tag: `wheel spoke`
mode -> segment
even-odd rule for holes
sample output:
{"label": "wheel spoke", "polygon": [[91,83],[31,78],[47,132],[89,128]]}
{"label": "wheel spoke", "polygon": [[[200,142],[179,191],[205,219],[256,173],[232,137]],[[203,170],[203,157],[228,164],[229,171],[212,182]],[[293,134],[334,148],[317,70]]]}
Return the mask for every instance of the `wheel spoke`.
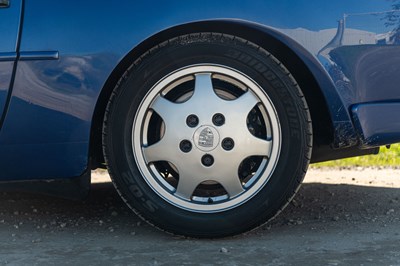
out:
{"label": "wheel spoke", "polygon": [[193,173],[186,172],[184,171],[180,171],[179,174],[179,180],[177,188],[175,193],[178,197],[179,196],[188,200],[190,200],[193,193],[196,188],[201,182],[202,181],[198,181],[194,176],[193,178]]}
{"label": "wheel spoke", "polygon": [[235,112],[245,116],[246,118],[249,113],[255,106],[256,104],[260,102],[260,101],[254,94],[254,93],[249,90],[247,92],[242,95],[234,101],[231,103],[234,103],[235,107]]}
{"label": "wheel spoke", "polygon": [[166,145],[166,141],[162,138],[160,141],[156,143],[151,145],[152,146],[143,147],[143,151],[146,159],[148,163],[152,162],[161,161],[170,161],[171,157],[173,151],[171,151],[171,145]]}
{"label": "wheel spoke", "polygon": [[250,137],[248,137],[248,140],[246,145],[245,146],[246,148],[242,150],[244,151],[246,156],[266,156],[270,154],[272,146],[272,142],[268,140],[261,139],[254,136],[249,133]]}
{"label": "wheel spoke", "polygon": [[244,190],[239,178],[237,170],[235,167],[231,167],[231,170],[229,170],[225,169],[224,174],[224,176],[218,179],[218,182],[222,185],[229,195],[230,199],[231,198],[243,192]]}
{"label": "wheel spoke", "polygon": [[177,104],[174,103],[161,96],[158,96],[153,103],[151,107],[164,121],[166,123],[172,117],[175,112],[177,108]]}
{"label": "wheel spoke", "polygon": [[195,75],[195,84],[194,93],[192,97],[191,96],[191,100],[198,101],[205,103],[206,100],[213,99],[210,97],[217,97],[213,88],[211,74],[209,73],[201,73]]}

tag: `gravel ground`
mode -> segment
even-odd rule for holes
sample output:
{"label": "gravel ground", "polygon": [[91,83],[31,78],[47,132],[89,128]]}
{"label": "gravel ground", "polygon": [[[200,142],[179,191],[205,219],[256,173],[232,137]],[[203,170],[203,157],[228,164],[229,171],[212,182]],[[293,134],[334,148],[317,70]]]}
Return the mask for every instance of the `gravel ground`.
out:
{"label": "gravel ground", "polygon": [[256,264],[269,265],[400,265],[400,170],[384,169],[359,169],[349,170],[310,170],[302,187],[292,203],[272,222],[250,233],[231,238],[215,240],[198,240],[172,236],[159,231],[144,223],[127,209],[114,190],[105,172],[96,172],[93,176],[92,192],[87,200],[76,202],[46,196],[15,192],[0,192],[0,265],[190,265],[252,265]]}

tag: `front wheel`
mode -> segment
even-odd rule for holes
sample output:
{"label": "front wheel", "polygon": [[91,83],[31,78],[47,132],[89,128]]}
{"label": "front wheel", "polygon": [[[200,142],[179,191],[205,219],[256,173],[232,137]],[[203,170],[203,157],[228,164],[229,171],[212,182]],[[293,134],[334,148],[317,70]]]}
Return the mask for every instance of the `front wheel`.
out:
{"label": "front wheel", "polygon": [[312,139],[310,116],[302,93],[291,76],[278,60],[261,48],[242,39],[215,33],[184,35],[163,43],[147,52],[129,68],[115,89],[107,107],[103,131],[104,150],[111,177],[116,187],[129,206],[147,221],[167,231],[178,234],[199,237],[216,237],[236,234],[255,228],[270,219],[281,210],[294,194],[303,178],[309,162]]}

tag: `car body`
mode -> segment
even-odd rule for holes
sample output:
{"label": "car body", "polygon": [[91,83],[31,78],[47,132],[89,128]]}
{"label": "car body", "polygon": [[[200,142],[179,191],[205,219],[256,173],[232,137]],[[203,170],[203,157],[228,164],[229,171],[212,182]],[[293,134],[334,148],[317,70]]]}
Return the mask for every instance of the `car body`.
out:
{"label": "car body", "polygon": [[282,63],[298,83],[310,109],[313,131],[313,144],[311,162],[316,162],[378,152],[378,147],[400,141],[400,95],[400,54],[398,35],[399,23],[396,19],[398,4],[388,1],[330,1],[236,1],[158,1],[87,1],[79,2],[39,0],[0,0],[0,107],[0,181],[58,180],[65,182],[84,176],[87,180],[91,169],[106,166],[102,148],[102,130],[107,105],[114,89],[130,65],[153,47],[169,39],[186,34],[214,32],[240,37],[264,48]]}

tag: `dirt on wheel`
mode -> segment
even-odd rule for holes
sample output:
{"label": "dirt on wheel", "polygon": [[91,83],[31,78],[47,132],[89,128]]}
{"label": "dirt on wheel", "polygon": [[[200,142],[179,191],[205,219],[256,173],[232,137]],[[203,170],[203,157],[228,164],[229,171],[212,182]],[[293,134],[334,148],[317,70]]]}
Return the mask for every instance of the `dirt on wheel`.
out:
{"label": "dirt on wheel", "polygon": [[250,265],[258,264],[269,265],[400,265],[400,170],[392,169],[369,169],[359,168],[342,170],[326,169],[310,169],[300,190],[290,205],[273,221],[249,233],[234,237],[214,240],[199,240],[173,236],[159,231],[144,223],[128,209],[116,193],[105,172],[94,172],[91,195],[85,201],[70,201],[47,196],[10,191],[0,191],[0,265],[132,265],[197,264]]}

